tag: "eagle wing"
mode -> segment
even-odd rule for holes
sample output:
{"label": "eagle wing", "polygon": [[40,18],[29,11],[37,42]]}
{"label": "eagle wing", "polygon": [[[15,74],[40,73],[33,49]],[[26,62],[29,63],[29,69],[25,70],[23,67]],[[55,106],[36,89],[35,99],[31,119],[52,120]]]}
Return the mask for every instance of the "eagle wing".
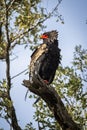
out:
{"label": "eagle wing", "polygon": [[48,45],[44,43],[42,44],[35,50],[31,56],[30,68],[30,72],[29,77],[31,82],[32,81],[32,77],[35,77],[33,76],[38,75],[45,81],[49,84],[52,83],[53,80],[55,75],[56,70],[60,62],[60,50],[57,45],[58,44],[50,44],[48,47]]}
{"label": "eagle wing", "polygon": [[[47,46],[45,43],[42,44],[33,52],[33,54],[31,55],[31,62],[30,62],[30,77],[32,77],[35,72],[37,66],[40,66],[40,64],[37,62],[38,60],[43,54],[46,53],[48,49]],[[38,64],[36,65],[36,63]],[[37,70],[38,71],[38,70]],[[38,72],[37,73],[38,73]]]}

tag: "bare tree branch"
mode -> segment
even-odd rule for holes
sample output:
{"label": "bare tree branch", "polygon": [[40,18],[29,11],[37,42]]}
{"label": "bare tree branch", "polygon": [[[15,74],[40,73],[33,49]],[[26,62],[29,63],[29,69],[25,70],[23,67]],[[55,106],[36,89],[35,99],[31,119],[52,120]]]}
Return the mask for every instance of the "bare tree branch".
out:
{"label": "bare tree branch", "polygon": [[10,79],[13,79],[17,77],[28,70],[28,68],[15,75]]}
{"label": "bare tree branch", "polygon": [[9,10],[12,6],[15,1],[16,0],[11,0],[13,1],[10,1],[8,5],[9,5],[7,9],[8,12]]}
{"label": "bare tree branch", "polygon": [[44,83],[39,77],[33,77],[33,83],[32,83],[28,80],[24,80],[23,83],[23,85],[29,89],[30,91],[39,96],[46,102],[49,108],[53,113],[55,117],[55,118],[60,125],[62,129],[63,130],[81,130],[78,125],[74,122],[66,109],[62,101],[61,100],[60,96],[58,94],[52,86],[49,86]]}

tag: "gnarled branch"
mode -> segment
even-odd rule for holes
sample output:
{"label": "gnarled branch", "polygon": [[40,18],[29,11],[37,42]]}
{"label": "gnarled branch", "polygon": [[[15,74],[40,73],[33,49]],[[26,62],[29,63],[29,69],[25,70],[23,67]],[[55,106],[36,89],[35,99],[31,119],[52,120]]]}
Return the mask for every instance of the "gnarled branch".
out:
{"label": "gnarled branch", "polygon": [[62,101],[61,100],[60,96],[58,94],[52,86],[49,86],[47,85],[39,78],[34,77],[33,80],[32,84],[29,80],[24,80],[23,83],[23,85],[29,89],[30,91],[39,96],[45,101],[50,109],[53,113],[55,117],[55,118],[60,125],[63,130],[81,130],[78,125],[74,122],[66,109]]}

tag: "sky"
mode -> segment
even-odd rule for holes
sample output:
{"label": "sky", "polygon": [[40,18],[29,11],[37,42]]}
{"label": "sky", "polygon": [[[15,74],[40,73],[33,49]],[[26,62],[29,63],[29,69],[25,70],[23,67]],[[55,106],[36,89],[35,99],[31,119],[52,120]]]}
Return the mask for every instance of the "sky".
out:
{"label": "sky", "polygon": [[[52,18],[44,23],[47,27],[45,30],[46,31],[55,30],[55,29],[59,32],[59,36],[58,38],[59,42],[59,46],[61,50],[62,60],[61,62],[63,66],[67,66],[71,64],[73,58],[73,54],[75,46],[81,44],[83,48],[87,49],[87,26],[86,22],[87,18],[87,0],[62,0],[62,1],[59,7],[59,12],[62,16],[63,19],[64,17],[64,25],[63,23],[62,25],[60,20],[57,24],[55,18]],[[35,110],[32,106],[32,105],[34,102],[35,101],[28,98],[27,97],[26,102],[24,98],[27,90],[22,84],[22,82],[24,79],[28,79],[28,75],[23,73],[23,74],[18,77],[17,77],[11,81],[14,83],[12,88],[11,91],[11,95],[16,111],[19,123],[19,124],[23,129],[27,122],[28,123],[33,121],[33,113]],[[32,52],[28,49],[24,50],[23,47],[16,46],[15,51],[17,53],[18,57],[17,59],[11,62],[11,75],[13,76],[27,68],[29,64],[30,60],[30,56]],[[48,10],[52,9],[55,5],[57,1],[58,0],[42,0],[42,3],[41,3],[43,7],[45,6]],[[4,62],[0,62],[0,80],[4,78],[5,76],[5,64]],[[0,127],[4,128],[4,130],[9,130],[9,126],[8,125],[5,121],[0,119]],[[34,123],[34,126],[38,125]],[[29,94],[27,95],[30,95],[30,91]],[[15,55],[14,56],[15,58]]]}

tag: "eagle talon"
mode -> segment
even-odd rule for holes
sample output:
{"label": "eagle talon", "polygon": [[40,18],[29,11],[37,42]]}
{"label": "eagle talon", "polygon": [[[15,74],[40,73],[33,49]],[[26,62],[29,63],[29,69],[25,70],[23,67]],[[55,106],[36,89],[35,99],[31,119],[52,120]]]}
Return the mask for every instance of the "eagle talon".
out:
{"label": "eagle talon", "polygon": [[44,81],[44,83],[48,84],[50,83],[46,80],[42,80]]}

